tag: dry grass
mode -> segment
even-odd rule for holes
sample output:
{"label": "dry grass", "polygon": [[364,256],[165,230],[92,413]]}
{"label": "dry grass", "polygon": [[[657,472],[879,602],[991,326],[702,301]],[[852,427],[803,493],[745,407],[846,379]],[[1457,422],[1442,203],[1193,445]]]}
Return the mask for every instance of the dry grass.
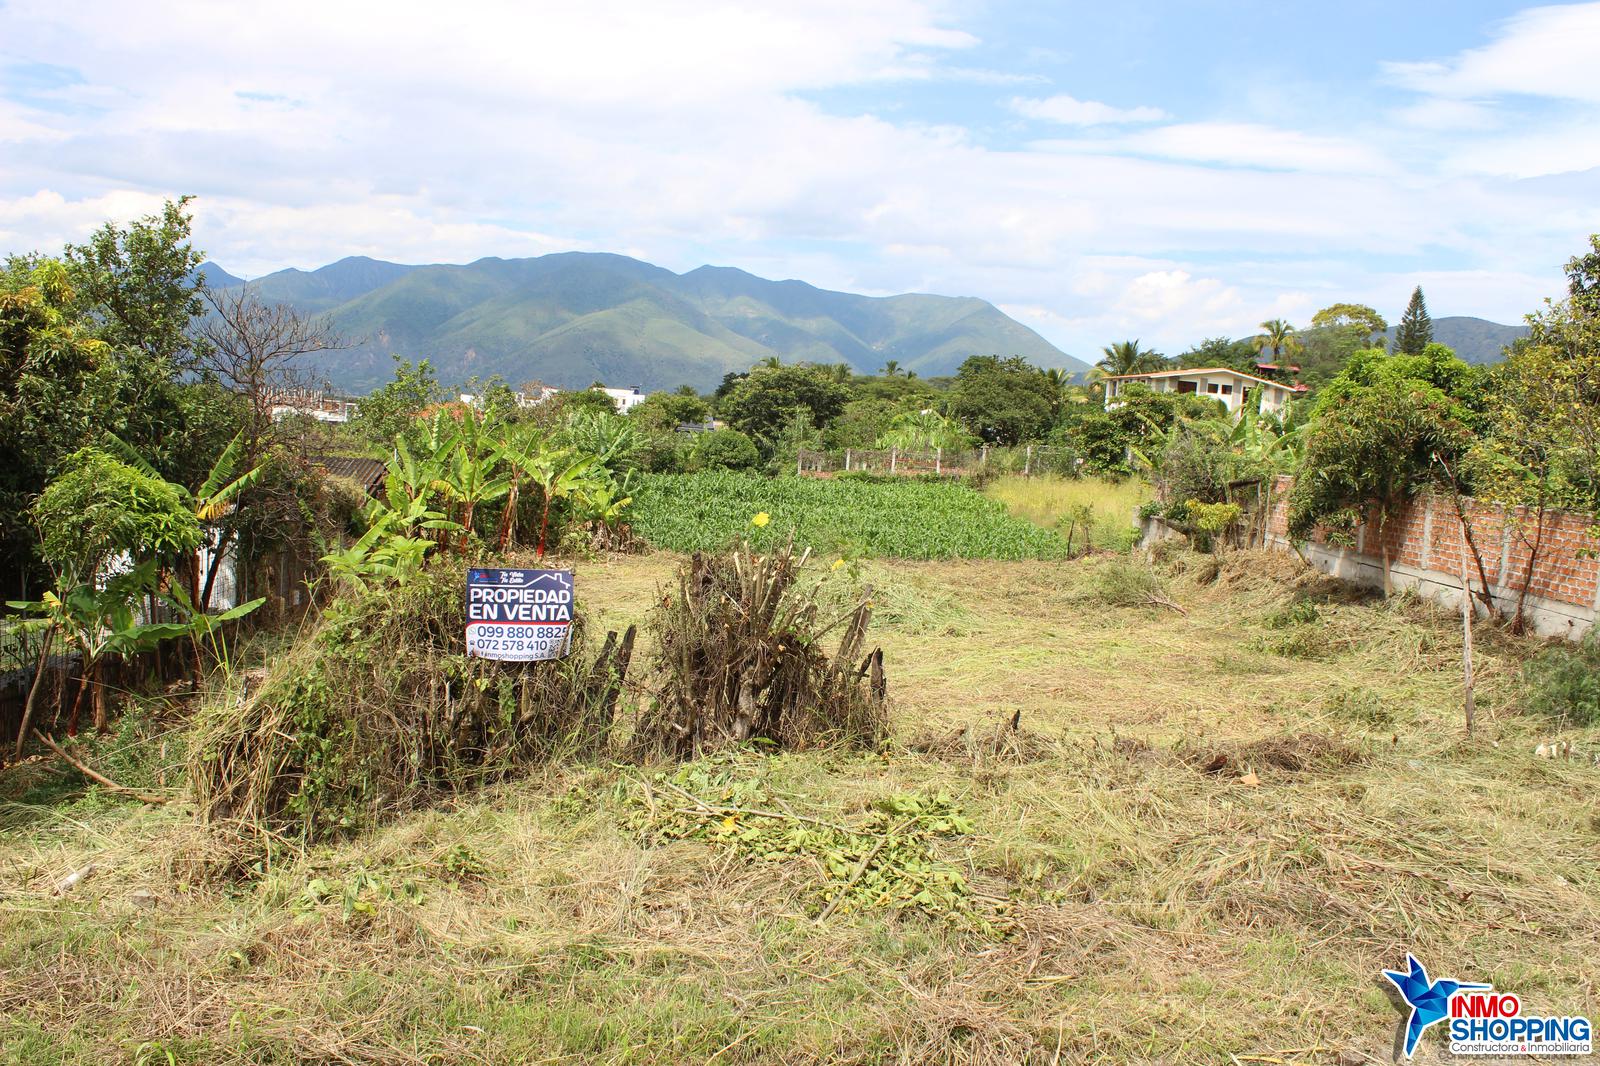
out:
{"label": "dry grass", "polygon": [[[1439,972],[1494,981],[1540,1011],[1600,1013],[1600,845],[1598,729],[1564,732],[1585,758],[1535,758],[1550,724],[1519,711],[1515,671],[1530,647],[1489,631],[1478,634],[1480,735],[1461,735],[1457,623],[1414,602],[1354,600],[1279,558],[1185,559],[1167,587],[1189,613],[1094,605],[1092,564],[870,564],[861,576],[886,604],[874,625],[892,681],[891,747],[875,755],[822,751],[773,756],[763,764],[765,794],[793,816],[851,823],[892,794],[948,792],[976,827],[938,845],[1005,917],[992,932],[872,909],[814,918],[819,873],[805,858],[755,862],[707,841],[654,842],[626,826],[633,770],[556,764],[351,840],[306,851],[241,847],[248,877],[225,882],[212,873],[238,856],[199,833],[182,809],[146,809],[104,797],[0,807],[0,1045],[14,1062],[138,1061],[220,1062],[1017,1063],[1333,1062],[1340,1049],[1387,1061],[1396,1016],[1375,977],[1410,949]],[[641,620],[678,560],[653,554],[580,567],[578,593],[605,628]],[[64,898],[49,895],[54,880],[92,860],[100,869]]]}
{"label": "dry grass", "polygon": [[1070,479],[1049,476],[1029,478],[1010,476],[997,479],[985,488],[985,494],[1004,503],[1013,514],[1039,525],[1060,530],[1064,536],[1072,532],[1075,555],[1088,547],[1124,552],[1134,543],[1136,532],[1135,513],[1142,504],[1153,498],[1151,486],[1137,479],[1113,482],[1092,478]]}

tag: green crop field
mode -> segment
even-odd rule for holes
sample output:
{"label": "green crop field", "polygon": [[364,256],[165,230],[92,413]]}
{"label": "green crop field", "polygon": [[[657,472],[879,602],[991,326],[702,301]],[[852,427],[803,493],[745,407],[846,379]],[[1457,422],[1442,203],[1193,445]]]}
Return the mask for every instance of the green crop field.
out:
{"label": "green crop field", "polygon": [[[647,476],[636,494],[632,515],[635,529],[654,546],[680,551],[714,550],[744,535],[758,548],[776,545],[793,533],[797,542],[823,551],[862,556],[914,559],[1058,559],[1067,556],[1066,544],[1057,534],[1010,515],[1005,505],[955,483],[904,479],[888,482],[846,477],[832,479],[774,478],[718,470],[688,475]],[[751,523],[758,513],[770,516],[764,527]]]}

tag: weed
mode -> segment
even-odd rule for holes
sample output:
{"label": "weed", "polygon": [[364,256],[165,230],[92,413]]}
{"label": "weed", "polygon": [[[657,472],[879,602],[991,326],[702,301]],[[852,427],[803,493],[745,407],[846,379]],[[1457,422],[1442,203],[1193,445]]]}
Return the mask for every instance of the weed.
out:
{"label": "weed", "polygon": [[1526,704],[1531,711],[1581,726],[1600,724],[1600,626],[1593,626],[1577,644],[1564,641],[1553,643],[1528,662],[1523,669]]}
{"label": "weed", "polygon": [[990,928],[995,912],[983,908],[959,868],[935,856],[934,843],[942,838],[972,834],[974,826],[947,794],[894,793],[877,799],[865,814],[848,826],[786,810],[749,757],[735,754],[704,759],[632,784],[627,794],[632,826],[660,840],[701,839],[762,861],[811,860],[823,877],[813,899],[819,916],[869,909],[908,910],[947,920],[963,919]]}

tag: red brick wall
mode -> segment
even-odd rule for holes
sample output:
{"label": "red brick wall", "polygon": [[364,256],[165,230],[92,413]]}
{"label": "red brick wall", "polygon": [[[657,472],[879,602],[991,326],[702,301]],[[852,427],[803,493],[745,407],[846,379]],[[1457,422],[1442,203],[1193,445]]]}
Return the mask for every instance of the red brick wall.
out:
{"label": "red brick wall", "polygon": [[[1444,497],[1419,497],[1390,519],[1381,536],[1374,522],[1366,525],[1361,532],[1361,555],[1379,562],[1383,543],[1387,544],[1392,562],[1457,577],[1465,544],[1452,500]],[[1528,592],[1532,595],[1584,607],[1595,605],[1600,583],[1600,541],[1588,532],[1593,520],[1586,515],[1550,510],[1543,516],[1543,535]],[[1489,581],[1509,592],[1519,592],[1529,572],[1529,563],[1539,524],[1538,514],[1529,508],[1508,508],[1469,499],[1463,501],[1465,515]],[[1274,536],[1287,536],[1287,498],[1293,479],[1278,477],[1267,528]],[[1466,561],[1471,579],[1478,581],[1477,562],[1469,555]],[[1326,541],[1320,530],[1314,540]]]}

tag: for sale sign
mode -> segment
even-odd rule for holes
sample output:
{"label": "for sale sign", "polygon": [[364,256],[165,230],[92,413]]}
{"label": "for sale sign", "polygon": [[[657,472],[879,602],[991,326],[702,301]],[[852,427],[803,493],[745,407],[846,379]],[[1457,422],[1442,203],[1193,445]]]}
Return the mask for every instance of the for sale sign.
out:
{"label": "for sale sign", "polygon": [[486,568],[469,568],[467,578],[467,603],[466,642],[468,654],[490,659],[514,661],[537,661],[563,657],[569,649],[573,610],[573,575],[571,571]]}

